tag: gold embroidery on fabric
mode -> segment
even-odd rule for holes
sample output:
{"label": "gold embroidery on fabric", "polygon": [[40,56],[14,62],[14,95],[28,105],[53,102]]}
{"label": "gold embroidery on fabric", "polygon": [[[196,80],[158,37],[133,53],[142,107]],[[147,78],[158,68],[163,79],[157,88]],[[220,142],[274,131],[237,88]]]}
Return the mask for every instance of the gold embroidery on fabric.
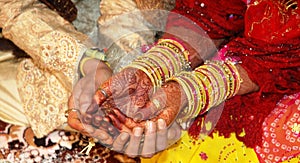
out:
{"label": "gold embroidery on fabric", "polygon": [[35,66],[31,59],[27,59],[22,61],[19,68],[19,72],[17,78],[19,91],[23,102],[24,111],[27,116],[33,131],[37,137],[41,137],[46,135],[50,132],[56,129],[64,123],[66,122],[66,118],[64,117],[64,113],[67,108],[69,93],[58,80],[56,77],[47,71],[39,69],[37,66]]}
{"label": "gold embroidery on fabric", "polygon": [[88,43],[89,41],[86,35],[83,34],[76,31],[74,27],[63,19],[59,17],[56,13],[46,9],[41,9],[33,8],[25,11],[8,24],[3,30],[3,35],[14,42],[19,47],[32,57],[34,64],[44,70],[45,69],[52,73],[65,86],[68,91],[71,91],[73,85],[73,81],[77,79],[77,67],[78,61],[84,50],[86,49],[82,42]]}
{"label": "gold embroidery on fabric", "polygon": [[68,35],[62,32],[53,31],[40,39],[41,57],[42,63],[45,64],[43,67],[47,67],[50,71],[54,73],[66,88],[70,91],[73,83],[73,79],[77,78],[77,66],[78,58],[80,53],[83,48],[84,47],[75,40],[75,39]]}
{"label": "gold embroidery on fabric", "polygon": [[[78,62],[84,50],[86,49],[83,43],[89,44],[88,36],[76,31],[74,27],[68,22],[59,16],[56,12],[52,11],[36,0],[12,1],[6,0],[0,3],[6,6],[4,11],[0,11],[0,18],[4,23],[0,23],[3,27],[2,32],[4,37],[11,40],[16,45],[26,52],[33,59],[26,59],[21,62],[18,72],[17,81],[19,91],[26,115],[36,136],[41,137],[47,134],[63,124],[66,120],[64,114],[67,109],[68,98],[72,89],[74,81],[77,81],[77,72]],[[12,13],[5,12],[13,10]],[[13,7],[17,3],[17,7]],[[14,8],[10,9],[9,6]]]}

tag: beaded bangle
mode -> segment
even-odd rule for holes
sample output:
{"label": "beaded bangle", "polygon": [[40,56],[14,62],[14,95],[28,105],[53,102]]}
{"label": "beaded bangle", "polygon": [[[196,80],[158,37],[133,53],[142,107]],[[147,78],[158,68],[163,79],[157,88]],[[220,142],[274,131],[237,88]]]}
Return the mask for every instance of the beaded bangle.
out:
{"label": "beaded bangle", "polygon": [[189,51],[186,50],[183,46],[183,45],[176,41],[171,39],[160,39],[158,42],[159,45],[166,46],[171,48],[177,50],[178,54],[179,52],[180,51],[176,49],[176,48],[180,49],[181,54],[182,53],[186,61],[189,61]]}
{"label": "beaded bangle", "polygon": [[93,59],[97,59],[104,62],[110,67],[111,66],[107,63],[107,59],[105,53],[104,55],[104,51],[97,48],[89,48],[91,49],[87,49],[84,54],[80,62],[79,66],[80,74],[81,72],[82,76],[85,76],[85,74],[83,70],[83,67],[85,63],[89,60]]}
{"label": "beaded bangle", "polygon": [[169,64],[169,65],[171,69],[172,74],[175,74],[175,72],[179,72],[181,69],[181,64],[178,64],[179,61],[174,57],[172,56],[176,55],[170,51],[163,48],[158,48],[160,49],[155,48],[151,49],[148,51],[154,54],[159,55],[161,56],[167,60],[168,60]]}
{"label": "beaded bangle", "polygon": [[225,85],[216,81],[218,81],[218,79],[214,74],[218,74],[218,73],[216,70],[213,74],[213,68],[211,71],[206,70],[208,69],[200,68],[202,69],[197,69],[197,72],[202,74],[206,76],[207,78],[211,77],[213,79],[209,79],[211,80],[211,84],[213,88],[213,90],[212,94],[214,95],[214,99],[215,99],[213,103],[211,104],[214,106],[215,106],[219,105],[221,100],[220,101],[221,97],[220,97],[223,91],[224,93],[225,91],[224,86],[221,85]]}
{"label": "beaded bangle", "polygon": [[157,44],[147,51],[144,55],[140,57],[135,60],[129,65],[127,67],[137,68],[146,73],[149,78],[153,84],[154,88],[159,87],[169,78],[182,71],[190,71],[191,69],[188,58],[189,52],[178,42],[174,40],[170,39],[162,39],[157,42]]}
{"label": "beaded bangle", "polygon": [[190,65],[189,52],[182,44],[175,40],[171,39],[160,39],[157,44],[159,46],[165,47],[173,50],[177,55],[174,56],[182,61],[179,63],[181,63],[184,69],[185,70],[189,70],[191,69]]}
{"label": "beaded bangle", "polygon": [[232,96],[236,95],[239,90],[240,86],[241,88],[241,83],[243,82],[240,76],[240,74],[239,74],[237,69],[235,65],[236,65],[236,63],[231,61],[228,61],[224,63],[230,68],[230,69],[233,74],[235,83],[235,89]]}
{"label": "beaded bangle", "polygon": [[199,114],[205,113],[211,108],[218,105],[227,99],[235,95],[239,89],[242,82],[240,76],[236,67],[231,61],[206,61],[205,64],[197,68],[192,72],[183,71],[169,79],[166,81],[173,81],[178,82],[187,97],[188,103],[187,107],[183,109],[177,118],[177,122],[183,127],[188,127],[189,121],[196,117]]}

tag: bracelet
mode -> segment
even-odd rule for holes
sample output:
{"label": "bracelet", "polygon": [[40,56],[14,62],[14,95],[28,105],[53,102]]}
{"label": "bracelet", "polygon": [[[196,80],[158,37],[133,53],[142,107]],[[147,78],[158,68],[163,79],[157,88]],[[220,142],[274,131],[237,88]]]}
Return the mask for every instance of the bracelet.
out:
{"label": "bracelet", "polygon": [[80,62],[79,66],[80,74],[81,72],[82,76],[86,76],[85,75],[83,68],[84,65],[88,60],[95,59],[102,61],[106,64],[107,64],[108,67],[110,67],[109,63],[107,62],[107,58],[104,52],[104,50],[101,50],[97,48],[90,48],[85,51],[83,56]]}
{"label": "bracelet", "polygon": [[159,46],[165,47],[173,50],[176,53],[181,55],[176,55],[176,57],[179,57],[180,61],[179,63],[184,64],[182,65],[185,70],[191,70],[189,55],[189,51],[184,48],[184,46],[177,41],[170,39],[160,39],[157,44]]}
{"label": "bracelet", "polygon": [[189,52],[178,42],[174,40],[168,39],[162,39],[157,42],[157,44],[150,49],[142,56],[136,59],[129,65],[124,68],[130,67],[139,69],[145,73],[148,76],[154,87],[154,90],[156,90],[156,87],[160,87],[165,81],[169,78],[182,71],[190,71],[191,69],[188,58]]}
{"label": "bracelet", "polygon": [[184,128],[189,127],[190,121],[200,114],[207,112],[211,108],[220,104],[227,99],[230,98],[236,94],[240,88],[241,83],[242,81],[240,77],[239,73],[234,63],[230,61],[206,61],[205,64],[197,68],[191,72],[183,71],[172,77],[166,81],[175,81],[180,85],[186,96],[188,101],[187,107],[183,108],[181,113],[177,117],[176,121]]}
{"label": "bracelet", "polygon": [[188,60],[189,62],[189,51],[185,50],[187,49],[183,47],[183,45],[176,41],[171,39],[160,39],[158,42],[159,45],[166,46],[177,51],[177,53],[181,52],[184,56],[187,62]]}

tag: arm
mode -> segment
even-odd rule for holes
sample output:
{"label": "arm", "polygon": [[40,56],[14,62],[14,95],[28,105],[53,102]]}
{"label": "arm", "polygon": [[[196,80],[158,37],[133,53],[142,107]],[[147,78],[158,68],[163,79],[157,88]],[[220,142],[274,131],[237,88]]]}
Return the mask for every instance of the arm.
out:
{"label": "arm", "polygon": [[[87,36],[79,32],[68,22],[61,17],[55,12],[51,10],[37,0],[28,0],[20,1],[15,0],[11,1],[0,1],[0,27],[3,28],[3,35],[12,41],[29,55],[31,59],[24,59],[19,66],[17,79],[20,96],[22,100],[24,111],[36,136],[41,137],[58,128],[66,122],[67,120],[64,114],[66,112],[68,99],[73,88],[73,82],[77,81],[78,75],[78,64],[85,50],[92,45],[89,41]],[[92,60],[83,65],[83,70],[88,74],[91,68],[96,68],[102,73],[98,80],[100,83],[112,74],[108,67],[104,63]],[[91,100],[93,93],[90,93]],[[93,74],[88,77],[93,78]],[[81,81],[87,81],[87,77],[86,79]]]}
{"label": "arm", "polygon": [[[181,128],[175,123],[168,127],[166,123],[161,118],[157,123],[150,120],[151,126],[145,125],[145,129],[142,131],[145,135],[145,139],[143,144],[141,145],[137,135],[142,135],[139,132],[135,133],[137,131],[133,129],[133,133],[123,133],[118,137],[114,143],[114,150],[121,151],[133,157],[137,156],[150,157],[154,154],[169,147],[169,145],[173,143],[180,138],[181,132],[183,128]],[[160,91],[153,95],[152,102],[155,100],[162,106],[164,106],[162,109],[168,110],[168,108],[185,108],[188,104],[188,93],[181,82],[168,81],[170,82],[166,82]],[[239,89],[235,92],[239,95],[253,92],[258,90],[258,86],[251,81],[248,76],[246,72],[241,65],[236,64],[236,69],[240,76],[240,81],[242,81]],[[178,109],[178,110],[175,112],[179,114],[179,118],[184,117],[183,112]],[[197,115],[189,115],[191,117],[185,118],[190,120]],[[146,112],[153,108],[147,108],[144,110],[140,110]],[[199,69],[203,69],[203,66],[201,66],[195,71],[201,71]],[[179,121],[177,116],[177,121],[180,125],[183,121]],[[179,89],[183,93],[177,93]],[[126,137],[126,139],[121,139],[121,137]],[[127,142],[128,146],[124,147]],[[157,107],[157,105],[153,105],[153,107]],[[135,145],[140,143],[140,146]],[[139,148],[143,150],[138,151]],[[178,76],[182,75],[181,72]],[[167,97],[163,99],[162,97]],[[162,96],[163,93],[165,96]],[[226,92],[223,93],[227,94]],[[178,105],[178,107],[175,106]]]}
{"label": "arm", "polygon": [[[87,36],[75,30],[75,28],[68,22],[61,17],[55,12],[49,9],[43,4],[37,1],[31,1],[27,0],[25,1],[12,1],[5,3],[1,13],[3,32],[4,37],[9,39],[28,54],[31,56],[36,65],[53,73],[67,89],[68,91],[72,91],[73,80],[77,78],[77,64],[82,54],[90,43]],[[13,13],[8,15],[4,13]]]}

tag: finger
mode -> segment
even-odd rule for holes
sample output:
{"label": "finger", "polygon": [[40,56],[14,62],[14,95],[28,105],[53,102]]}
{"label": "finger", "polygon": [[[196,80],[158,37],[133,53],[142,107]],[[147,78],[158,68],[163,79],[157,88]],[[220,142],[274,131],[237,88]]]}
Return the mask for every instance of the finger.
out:
{"label": "finger", "polygon": [[128,117],[132,117],[133,114],[135,109],[134,106],[132,106],[133,101],[132,96],[128,96],[130,95],[122,97],[116,98],[115,98],[112,100],[116,107],[120,112]]}
{"label": "finger", "polygon": [[102,126],[101,125],[102,120],[103,122],[103,115],[97,113],[97,114],[94,115],[92,119],[92,122],[93,126],[98,127]]}
{"label": "finger", "polygon": [[156,149],[157,151],[161,151],[167,148],[168,140],[167,126],[165,121],[163,119],[159,119],[157,122],[158,132],[157,130],[156,145]]}
{"label": "finger", "polygon": [[69,126],[87,136],[92,135],[90,134],[94,132],[94,128],[93,127],[89,125],[83,124],[79,118],[79,114],[78,111],[70,111],[69,114],[68,119],[67,121]]}
{"label": "finger", "polygon": [[135,157],[138,156],[139,152],[139,148],[141,139],[142,138],[143,130],[141,127],[137,127],[133,129],[133,133],[130,138],[130,140],[128,146],[125,151],[126,154],[131,157]]}
{"label": "finger", "polygon": [[94,98],[98,105],[101,105],[105,100],[111,96],[113,92],[112,92],[110,88],[111,88],[111,84],[113,79],[114,81],[114,77],[112,77],[105,82],[98,88],[97,89],[97,90],[95,94]]}
{"label": "finger", "polygon": [[155,123],[151,121],[147,121],[145,130],[145,139],[141,154],[144,157],[149,157],[153,156],[153,155],[156,151],[156,125]]}
{"label": "finger", "polygon": [[96,129],[94,133],[91,136],[95,138],[100,142],[105,145],[107,145],[111,146],[113,143],[113,138],[108,132],[101,129]]}
{"label": "finger", "polygon": [[106,99],[111,97],[113,94],[114,98],[118,98],[123,96],[132,94],[136,89],[137,83],[137,77],[141,77],[142,75],[144,78],[148,78],[147,77],[144,72],[140,71],[140,75],[136,73],[139,72],[135,69],[129,68],[125,69],[124,69],[120,72],[119,73],[114,75],[102,84],[98,89],[96,93],[96,100],[99,105],[101,105]]}
{"label": "finger", "polygon": [[83,79],[80,79],[76,84],[73,89],[72,92],[72,93],[74,100],[74,108],[76,108],[81,109],[77,107],[79,107],[79,103],[78,103],[80,95],[81,95],[82,89],[82,85]]}
{"label": "finger", "polygon": [[87,115],[88,114],[92,114],[96,113],[99,109],[99,105],[97,104],[95,100],[92,100],[91,104],[90,104],[86,110]]}
{"label": "finger", "polygon": [[112,114],[108,114],[108,116],[111,120],[113,125],[120,130],[122,129],[123,124],[121,123],[120,122],[116,116]]}
{"label": "finger", "polygon": [[167,126],[168,126],[174,122],[174,120],[178,113],[178,109],[173,107],[168,107],[163,110],[154,118],[152,119],[162,119],[166,122]]}
{"label": "finger", "polygon": [[134,119],[136,121],[147,120],[155,116],[162,110],[166,107],[166,96],[164,92],[163,91],[159,91],[155,93],[150,101],[147,102],[146,107],[139,109],[137,113],[135,114]]}
{"label": "finger", "polygon": [[167,135],[168,141],[168,145],[171,145],[178,141],[181,137],[181,132],[182,130],[180,126],[175,122],[169,127]]}
{"label": "finger", "polygon": [[159,104],[163,103],[156,99],[154,99],[154,100],[147,103],[146,107],[139,109],[136,114],[135,114],[133,119],[136,121],[148,120],[155,116],[159,111],[163,109],[163,106]]}
{"label": "finger", "polygon": [[138,123],[135,122],[132,118],[126,117],[123,113],[118,110],[118,109],[115,108],[111,110],[115,111],[114,112],[116,117],[122,125],[122,126],[121,130],[124,131],[125,127],[130,128],[128,129],[133,129],[133,128],[138,126],[141,127],[139,126],[144,126],[144,124],[143,123],[145,122]]}
{"label": "finger", "polygon": [[[73,111],[72,109],[71,111],[67,113],[68,115],[67,122],[70,127],[76,130],[81,131],[83,130],[83,127],[78,117],[78,113]],[[75,108],[74,98],[73,94],[72,94],[69,99],[68,102],[68,107],[71,108]]]}
{"label": "finger", "polygon": [[114,138],[120,134],[119,130],[112,125],[110,125],[107,129],[109,134]]}
{"label": "finger", "polygon": [[126,117],[123,113],[118,110],[119,109],[113,108],[115,109],[112,109],[117,116],[118,120],[122,123],[125,123],[126,119]]}
{"label": "finger", "polygon": [[86,111],[92,102],[94,93],[95,92],[95,88],[93,88],[93,84],[89,83],[85,83],[85,85],[82,90],[78,100],[79,102],[79,107],[81,111],[82,112],[86,112]]}
{"label": "finger", "polygon": [[116,139],[114,143],[113,144],[113,149],[114,151],[118,151],[119,152],[123,150],[130,137],[130,135],[126,132],[122,132]]}

